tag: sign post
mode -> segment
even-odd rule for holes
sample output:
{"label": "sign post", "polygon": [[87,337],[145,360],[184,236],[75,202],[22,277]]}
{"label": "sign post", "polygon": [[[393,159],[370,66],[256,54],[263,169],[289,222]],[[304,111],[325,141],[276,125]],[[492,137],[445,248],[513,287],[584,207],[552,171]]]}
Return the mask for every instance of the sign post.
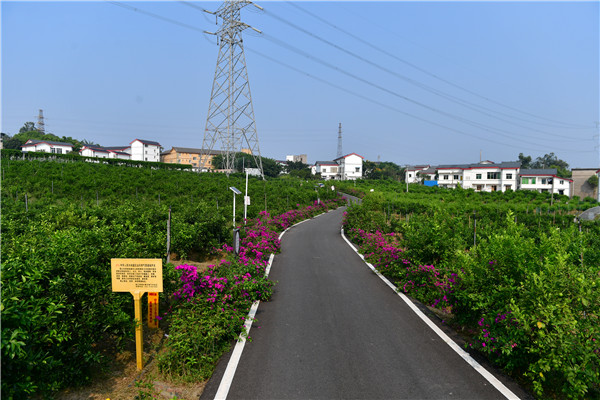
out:
{"label": "sign post", "polygon": [[136,352],[137,370],[143,369],[143,338],[142,315],[141,299],[144,293],[148,291],[156,293],[163,291],[162,265],[162,259],[111,259],[111,266],[112,288],[112,292],[129,292],[133,295],[136,325]]}

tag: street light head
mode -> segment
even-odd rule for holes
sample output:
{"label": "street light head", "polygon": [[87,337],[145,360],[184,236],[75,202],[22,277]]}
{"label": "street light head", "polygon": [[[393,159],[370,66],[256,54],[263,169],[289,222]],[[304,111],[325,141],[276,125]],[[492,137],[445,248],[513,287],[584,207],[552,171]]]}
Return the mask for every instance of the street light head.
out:
{"label": "street light head", "polygon": [[237,195],[241,194],[241,191],[234,187],[229,187],[230,191],[231,190]]}

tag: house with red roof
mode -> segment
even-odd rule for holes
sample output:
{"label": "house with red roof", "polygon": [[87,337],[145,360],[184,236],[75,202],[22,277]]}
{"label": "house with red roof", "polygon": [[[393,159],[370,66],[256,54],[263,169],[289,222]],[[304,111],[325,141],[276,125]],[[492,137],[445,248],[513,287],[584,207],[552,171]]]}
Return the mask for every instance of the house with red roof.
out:
{"label": "house with red roof", "polygon": [[43,152],[59,154],[64,154],[69,153],[73,151],[73,144],[69,143],[43,140],[37,140],[29,139],[25,144],[21,146],[23,152]]}

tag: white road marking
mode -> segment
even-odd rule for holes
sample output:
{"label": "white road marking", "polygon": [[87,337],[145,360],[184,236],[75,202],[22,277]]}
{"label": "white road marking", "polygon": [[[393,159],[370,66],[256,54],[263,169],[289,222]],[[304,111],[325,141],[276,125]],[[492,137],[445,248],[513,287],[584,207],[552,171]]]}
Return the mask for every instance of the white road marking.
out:
{"label": "white road marking", "polygon": [[384,281],[389,287],[393,289],[396,293],[415,313],[422,320],[445,342],[462,358],[470,365],[492,385],[508,399],[519,400],[519,397],[516,395],[494,376],[475,360],[463,349],[450,338],[436,325],[405,295],[392,283],[376,269],[373,265],[366,261],[363,255],[359,253],[357,248],[347,239],[342,228],[341,233],[342,237],[353,250],[358,254],[368,267]]}

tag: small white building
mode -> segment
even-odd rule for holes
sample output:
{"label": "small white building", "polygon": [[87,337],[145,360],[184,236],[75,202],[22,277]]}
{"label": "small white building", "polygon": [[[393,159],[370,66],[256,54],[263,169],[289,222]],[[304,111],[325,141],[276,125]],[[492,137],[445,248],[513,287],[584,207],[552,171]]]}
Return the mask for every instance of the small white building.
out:
{"label": "small white building", "polygon": [[551,193],[569,196],[571,196],[571,186],[573,181],[568,178],[557,177],[557,169],[522,169],[519,174],[520,182],[520,190],[533,190],[542,193]]}
{"label": "small white building", "polygon": [[323,180],[337,179],[339,172],[339,166],[336,162],[332,161],[317,161],[315,164],[315,173],[320,173]]}
{"label": "small white building", "polygon": [[463,182],[464,167],[458,166],[439,166],[437,169],[438,180],[437,178],[439,188],[440,187],[449,188],[455,189],[459,184],[462,188]]}
{"label": "small white building", "polygon": [[124,151],[125,147],[106,147],[90,145],[85,145],[79,152],[81,156],[88,157],[102,158],[123,159],[127,160],[131,159],[130,154]]}
{"label": "small white building", "polygon": [[418,174],[420,173],[418,172],[426,170],[430,168],[430,165],[417,165],[415,166],[407,166],[405,170],[405,182],[410,183],[415,183],[419,182],[424,178]]}
{"label": "small white building", "polygon": [[136,139],[130,143],[130,152],[132,160],[143,161],[160,162],[161,148],[160,143],[152,141]]}
{"label": "small white building", "polygon": [[355,153],[351,153],[344,156],[338,158],[334,160],[339,166],[338,171],[338,180],[354,180],[362,178],[363,162],[364,157],[361,156]]}
{"label": "small white building", "polygon": [[66,154],[72,152],[74,146],[70,143],[49,141],[45,140],[37,140],[29,139],[22,147],[22,152],[43,152],[59,154]]}

